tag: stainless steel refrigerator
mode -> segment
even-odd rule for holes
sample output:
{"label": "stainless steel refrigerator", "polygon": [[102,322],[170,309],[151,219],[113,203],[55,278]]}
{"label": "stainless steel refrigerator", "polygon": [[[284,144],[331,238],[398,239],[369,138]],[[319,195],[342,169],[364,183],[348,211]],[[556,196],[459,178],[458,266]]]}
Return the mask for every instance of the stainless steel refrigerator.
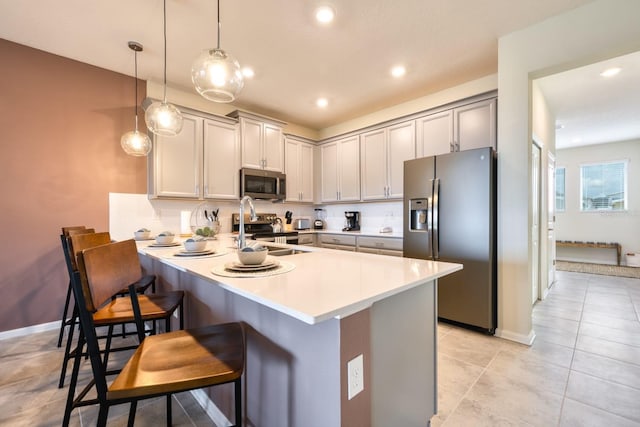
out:
{"label": "stainless steel refrigerator", "polygon": [[463,264],[464,269],[438,280],[438,315],[440,319],[488,333],[493,334],[497,325],[497,311],[496,191],[496,154],[492,148],[482,148],[404,161],[404,237],[403,252],[405,257],[443,261]]}

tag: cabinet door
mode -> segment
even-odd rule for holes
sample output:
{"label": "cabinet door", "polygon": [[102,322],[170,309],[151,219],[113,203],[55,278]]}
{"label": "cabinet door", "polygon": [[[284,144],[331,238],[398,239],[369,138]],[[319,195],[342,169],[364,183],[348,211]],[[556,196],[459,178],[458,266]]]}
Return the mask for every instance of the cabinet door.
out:
{"label": "cabinet door", "polygon": [[301,167],[300,158],[300,152],[301,142],[286,139],[285,144],[285,172],[287,177],[286,188],[286,201],[300,201],[301,183],[299,177]]}
{"label": "cabinet door", "polygon": [[496,99],[489,99],[454,109],[454,142],[456,151],[466,150],[485,147],[491,147],[496,148]]}
{"label": "cabinet door", "polygon": [[320,146],[321,160],[321,202],[332,202],[338,200],[338,146],[337,142],[334,142]]}
{"label": "cabinet door", "polygon": [[220,199],[239,199],[239,192],[240,146],[235,125],[208,120],[204,120],[204,197]]}
{"label": "cabinet door", "polygon": [[266,123],[263,126],[263,143],[262,150],[264,162],[263,167],[264,169],[273,171],[282,172],[284,171],[284,144],[282,128]]}
{"label": "cabinet door", "polygon": [[240,118],[241,134],[242,158],[242,166],[250,168],[263,169],[262,137],[263,129],[263,123],[258,121],[246,118]]}
{"label": "cabinet door", "polygon": [[167,137],[155,136],[154,141],[154,192],[157,197],[186,198],[200,198],[202,151],[203,119],[183,113],[183,129],[179,134],[173,137]]}
{"label": "cabinet door", "polygon": [[443,154],[453,151],[453,113],[450,109],[442,112],[429,115],[416,120],[417,134],[417,143],[418,147],[417,154],[418,157],[425,157]]}
{"label": "cabinet door", "polygon": [[403,196],[403,181],[404,161],[408,160],[415,159],[416,155],[415,132],[415,121],[406,122],[388,128],[388,141],[387,145],[388,153],[388,175],[389,179],[387,185],[387,198],[396,198],[401,199]]}
{"label": "cabinet door", "polygon": [[314,170],[313,165],[313,147],[311,144],[301,143],[299,148],[300,160],[300,167],[298,173],[299,189],[301,193],[301,201],[306,202],[313,202],[314,175],[313,174]]}
{"label": "cabinet door", "polygon": [[359,141],[359,136],[344,139],[338,142],[339,146],[338,154],[339,190],[339,201],[356,201],[360,200],[360,164]]}
{"label": "cabinet door", "polygon": [[388,132],[386,128],[381,129],[362,134],[361,139],[361,166],[362,196],[362,200],[382,199],[386,198],[388,178],[387,169],[387,138]]}

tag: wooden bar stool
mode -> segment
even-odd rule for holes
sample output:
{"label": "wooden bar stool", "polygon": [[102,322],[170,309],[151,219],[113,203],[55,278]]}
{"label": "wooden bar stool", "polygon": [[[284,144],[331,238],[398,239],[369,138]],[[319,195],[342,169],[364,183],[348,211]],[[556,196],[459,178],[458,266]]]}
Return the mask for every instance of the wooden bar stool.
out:
{"label": "wooden bar stool", "polygon": [[[109,301],[112,294],[139,277],[140,266],[134,240],[127,240],[84,250],[78,258],[80,269],[86,272],[86,280],[73,282],[73,289],[79,311],[81,328],[80,339],[86,341],[97,394],[96,398],[83,400],[86,393],[67,401],[63,425],[68,426],[70,414],[74,407],[100,404],[97,426],[106,426],[109,408],[116,404],[130,403],[128,426],[133,426],[138,400],[162,396],[167,398],[167,425],[171,426],[171,394],[226,383],[234,383],[235,393],[235,426],[242,425],[241,377],[243,372],[245,351],[243,331],[240,323],[229,323],[167,333],[145,337],[140,302],[141,296],[135,292],[135,286],[129,286],[131,303],[133,307],[140,345],[121,371],[111,384],[107,384],[106,368],[101,360],[96,331],[96,308]],[[78,366],[74,365],[74,376],[77,376]]]}
{"label": "wooden bar stool", "polygon": [[[62,316],[62,318],[57,345],[59,349],[61,346],[64,333],[66,327],[71,325],[72,318],[67,318],[69,307],[71,300],[72,289],[71,284],[71,279],[70,279],[65,300]],[[62,227],[62,231],[60,236],[62,245],[63,251],[67,252],[67,246],[66,241],[70,233],[95,232],[93,229],[88,229],[84,226],[71,226],[67,227]]]}
{"label": "wooden bar stool", "polygon": [[[113,327],[118,324],[122,325],[123,335],[127,336],[124,329],[126,323],[134,323],[133,311],[126,287],[127,298],[116,298],[112,294],[110,304],[106,304],[96,311],[94,320],[97,325],[109,327],[106,335],[98,338],[106,338],[104,354],[104,364],[107,365],[110,351],[132,350],[137,346],[122,346],[115,349],[110,348],[113,334]],[[171,331],[171,316],[177,309],[179,313],[180,330],[183,328],[183,303],[184,291],[172,291],[171,292],[150,294],[141,296],[142,314],[145,321],[150,321],[154,324],[150,332],[155,334],[157,320],[165,320],[165,327],[166,331]],[[111,239],[108,232],[97,233],[77,234],[69,236],[67,243],[67,250],[66,255],[71,282],[86,280],[83,271],[76,262],[76,257],[82,250],[110,243]],[[59,388],[63,388],[68,362],[75,354],[82,353],[82,347],[79,343],[72,351],[73,335],[74,328],[71,328],[68,337],[60,375]],[[155,281],[155,276],[142,276],[141,268],[138,273],[138,278],[132,284],[139,294]],[[73,322],[78,318],[78,307],[74,305]],[[71,386],[75,388],[75,380],[72,376]],[[114,295],[123,294],[123,287]]]}

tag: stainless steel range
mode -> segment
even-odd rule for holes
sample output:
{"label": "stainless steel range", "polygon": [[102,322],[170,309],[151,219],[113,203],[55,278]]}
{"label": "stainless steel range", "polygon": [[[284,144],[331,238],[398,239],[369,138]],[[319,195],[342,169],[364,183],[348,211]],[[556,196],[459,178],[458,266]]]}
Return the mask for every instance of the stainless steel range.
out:
{"label": "stainless steel range", "polygon": [[[257,221],[250,222],[250,215],[246,214],[244,220],[245,232],[249,238],[260,241],[291,244],[298,244],[298,231],[286,231],[274,232],[274,225],[278,223],[278,216],[274,213],[257,213]],[[232,231],[239,232],[239,213],[232,213]]]}

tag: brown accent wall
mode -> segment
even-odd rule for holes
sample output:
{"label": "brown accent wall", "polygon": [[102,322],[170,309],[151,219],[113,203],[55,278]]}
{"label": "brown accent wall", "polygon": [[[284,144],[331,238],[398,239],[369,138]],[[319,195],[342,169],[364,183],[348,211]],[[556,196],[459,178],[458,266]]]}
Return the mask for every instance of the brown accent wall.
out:
{"label": "brown accent wall", "polygon": [[[120,135],[134,128],[134,78],[0,39],[0,126],[0,332],[60,319],[68,282],[59,236],[61,226],[86,225],[101,230],[108,230],[108,192],[146,193],[146,159],[127,156],[120,147]],[[139,100],[144,98],[146,91],[144,84],[139,84]]]}

